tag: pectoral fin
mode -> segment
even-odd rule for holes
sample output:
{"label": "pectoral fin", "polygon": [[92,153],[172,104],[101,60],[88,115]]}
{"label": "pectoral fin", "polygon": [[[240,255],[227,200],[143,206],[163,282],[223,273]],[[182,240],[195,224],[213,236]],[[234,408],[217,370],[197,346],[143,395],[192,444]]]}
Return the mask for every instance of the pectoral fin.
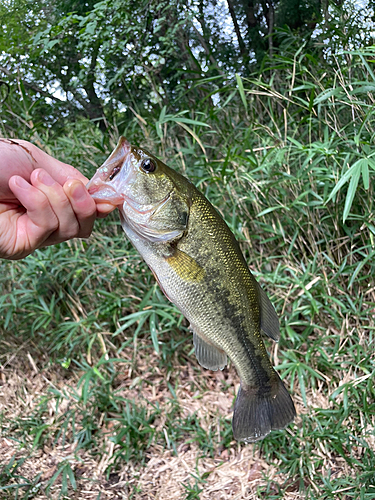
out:
{"label": "pectoral fin", "polygon": [[277,342],[280,337],[279,324],[279,320],[275,310],[266,293],[256,281],[257,286],[260,305],[260,326],[263,333],[273,340]]}
{"label": "pectoral fin", "polygon": [[187,282],[200,282],[204,278],[205,274],[204,270],[194,259],[184,252],[175,247],[170,255],[165,257],[167,262],[182,279]]}
{"label": "pectoral fin", "polygon": [[225,352],[219,349],[213,345],[209,343],[196,333],[196,332],[193,328],[193,340],[195,351],[196,356],[199,363],[202,367],[215,371],[219,370],[223,370],[227,363],[227,356]]}

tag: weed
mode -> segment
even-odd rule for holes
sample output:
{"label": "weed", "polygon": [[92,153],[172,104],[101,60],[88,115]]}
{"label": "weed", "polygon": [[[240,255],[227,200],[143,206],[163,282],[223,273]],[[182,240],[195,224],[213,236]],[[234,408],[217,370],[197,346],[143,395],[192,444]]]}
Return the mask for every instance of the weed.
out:
{"label": "weed", "polygon": [[[273,432],[260,443],[253,444],[254,454],[269,464],[261,483],[255,486],[261,498],[287,498],[290,492],[321,500],[373,498],[375,470],[374,313],[374,161],[371,146],[374,136],[373,94],[364,83],[372,79],[369,66],[374,50],[354,51],[342,66],[335,57],[317,64],[314,54],[295,48],[292,39],[282,55],[265,64],[264,73],[248,78],[223,79],[216,91],[220,105],[211,107],[205,100],[190,111],[177,112],[164,108],[144,118],[141,131],[137,119],[122,126],[129,139],[138,138],[147,126],[146,147],[186,174],[221,212],[238,239],[249,266],[273,300],[281,321],[281,339],[277,348],[270,346],[272,358],[292,393],[298,409],[298,419],[285,430]],[[203,456],[221,465],[249,448],[233,443],[230,419],[232,395],[226,390],[237,382],[231,370],[215,375],[196,366],[187,321],[163,296],[146,265],[124,237],[115,214],[98,223],[89,241],[73,241],[39,250],[21,262],[0,262],[0,288],[0,359],[5,377],[13,364],[29,373],[32,358],[34,371],[48,380],[31,406],[26,379],[16,395],[18,410],[2,409],[2,436],[13,439],[14,446],[25,454],[22,459],[8,458],[1,467],[0,488],[5,498],[30,498],[41,488],[49,494],[58,490],[61,498],[77,491],[78,479],[69,457],[62,456],[51,479],[23,477],[23,463],[45,447],[72,447],[75,458],[82,452],[101,465],[105,474],[119,473],[124,466],[128,472],[129,498],[137,498],[147,483],[135,484],[156,456],[177,457],[191,448],[197,449],[197,462]],[[77,124],[66,138],[42,138],[46,147],[90,176],[110,151],[109,140],[103,139],[94,127]],[[196,473],[182,484],[184,499],[201,498],[211,476]],[[195,405],[197,398],[211,393],[217,412]]]}

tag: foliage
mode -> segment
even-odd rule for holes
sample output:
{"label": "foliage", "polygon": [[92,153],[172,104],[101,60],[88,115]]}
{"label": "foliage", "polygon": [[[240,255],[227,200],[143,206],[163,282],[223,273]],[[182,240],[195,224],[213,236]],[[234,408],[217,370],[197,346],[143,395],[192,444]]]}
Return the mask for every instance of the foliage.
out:
{"label": "foliage", "polygon": [[[66,0],[54,0],[46,6],[44,2],[25,0],[7,0],[0,5],[0,76],[11,86],[13,101],[4,108],[5,118],[4,125],[9,134],[17,115],[17,126],[35,127],[53,134],[61,133],[63,127],[80,117],[90,119],[105,133],[113,122],[121,123],[132,118],[135,112],[143,115],[155,108],[166,106],[172,112],[185,111],[184,102],[191,108],[198,101],[211,98],[211,89],[218,89],[236,73],[246,77],[262,65],[265,55],[271,56],[284,50],[285,34],[297,33],[301,43],[308,44],[310,53],[317,52],[316,44],[327,43],[335,52],[338,44],[350,47],[352,43],[366,43],[366,35],[350,27],[368,22],[363,13],[351,12],[346,15],[333,4],[328,12],[327,5],[317,0],[274,0],[270,2],[249,2],[241,0],[222,2],[214,0],[185,1],[109,0],[81,2]],[[345,34],[337,29],[340,22],[347,25]],[[201,78],[211,78],[204,85]]]}
{"label": "foliage", "polygon": [[[134,19],[148,6],[149,17],[141,17],[154,28],[145,32],[117,8],[117,2],[50,4],[38,26],[30,13],[27,25],[20,24],[16,8],[9,38],[9,62],[19,33],[31,33],[33,65],[27,77],[15,83],[3,108],[3,133],[33,140],[43,148],[91,176],[112,149],[119,133],[144,146],[190,177],[222,213],[239,240],[249,266],[271,296],[281,319],[282,338],[277,349],[271,349],[280,373],[292,391],[300,415],[294,424],[254,445],[254,452],[279,469],[280,478],[265,477],[257,492],[263,498],[288,498],[289,491],[314,499],[366,499],[374,496],[375,455],[374,320],[375,295],[373,286],[375,241],[374,208],[374,48],[368,44],[370,33],[351,5],[341,10],[331,4],[329,21],[322,23],[313,41],[304,30],[279,29],[273,52],[259,62],[261,67],[248,74],[233,59],[238,47],[219,47],[211,52],[216,66],[204,52],[182,51],[181,34],[192,21],[178,2],[131,4]],[[185,415],[180,394],[184,370],[192,367],[191,393],[205,394],[209,373],[195,364],[188,328],[180,313],[164,298],[147,268],[125,238],[114,214],[98,223],[89,241],[72,241],[38,251],[21,262],[1,262],[0,354],[6,368],[17,352],[22,366],[30,352],[40,368],[75,382],[66,387],[55,382],[34,409],[10,421],[5,410],[1,419],[3,436],[23,444],[25,456],[57,443],[72,444],[76,457],[84,449],[98,462],[109,456],[106,468],[108,476],[127,464],[139,471],[152,455],[168,448],[178,455],[181,446],[196,444],[202,456],[217,456],[219,450],[235,450],[229,420],[218,414],[206,421],[196,413]],[[0,471],[0,490],[6,495],[18,490],[19,498],[31,498],[36,490],[52,491],[58,482],[61,495],[73,494],[79,480],[69,461],[62,460],[50,480],[22,477],[22,460],[13,458]],[[57,79],[57,65],[74,51],[82,56],[66,78],[66,101],[48,103],[31,85],[48,85]],[[104,135],[84,106],[91,106],[85,86],[90,84],[87,71],[97,49],[95,91],[100,100],[107,130]],[[200,498],[208,479],[194,471],[183,485],[185,498]],[[160,402],[149,401],[150,386],[159,387],[164,396]],[[75,115],[69,107],[81,98],[87,101]],[[48,80],[41,80],[41,61],[46,62]],[[175,21],[164,33],[163,15]],[[129,498],[141,491],[141,486],[129,486]],[[23,63],[27,44],[25,40],[17,63]],[[218,36],[207,18],[211,40]],[[75,121],[60,122],[63,116],[75,116]],[[183,66],[177,52],[188,58]]]}

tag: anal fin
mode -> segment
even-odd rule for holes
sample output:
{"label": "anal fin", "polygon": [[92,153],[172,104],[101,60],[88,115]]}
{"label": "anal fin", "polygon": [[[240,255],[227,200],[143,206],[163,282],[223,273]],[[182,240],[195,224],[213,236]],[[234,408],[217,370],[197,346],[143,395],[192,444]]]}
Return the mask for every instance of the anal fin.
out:
{"label": "anal fin", "polygon": [[193,342],[195,350],[195,354],[200,365],[205,368],[215,371],[219,370],[223,370],[227,363],[227,356],[225,352],[219,349],[215,346],[205,340],[193,330]]}

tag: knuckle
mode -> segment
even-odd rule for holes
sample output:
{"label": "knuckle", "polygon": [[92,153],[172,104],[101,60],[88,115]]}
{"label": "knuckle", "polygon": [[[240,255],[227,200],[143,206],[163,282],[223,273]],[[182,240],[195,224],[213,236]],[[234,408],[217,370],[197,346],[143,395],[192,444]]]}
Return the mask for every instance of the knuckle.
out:
{"label": "knuckle", "polygon": [[59,221],[55,214],[51,209],[48,199],[44,197],[40,197],[39,201],[38,202],[38,212],[43,213],[47,213],[48,211],[49,216],[44,218],[44,223],[46,226],[46,230],[50,231],[48,232],[53,232],[59,228]]}
{"label": "knuckle", "polygon": [[51,216],[49,219],[49,228],[50,232],[53,232],[58,230],[59,228],[59,222],[56,216]]}
{"label": "knuckle", "polygon": [[59,224],[57,219],[52,223],[51,224],[50,228],[52,232],[55,231],[57,231],[59,227]]}

